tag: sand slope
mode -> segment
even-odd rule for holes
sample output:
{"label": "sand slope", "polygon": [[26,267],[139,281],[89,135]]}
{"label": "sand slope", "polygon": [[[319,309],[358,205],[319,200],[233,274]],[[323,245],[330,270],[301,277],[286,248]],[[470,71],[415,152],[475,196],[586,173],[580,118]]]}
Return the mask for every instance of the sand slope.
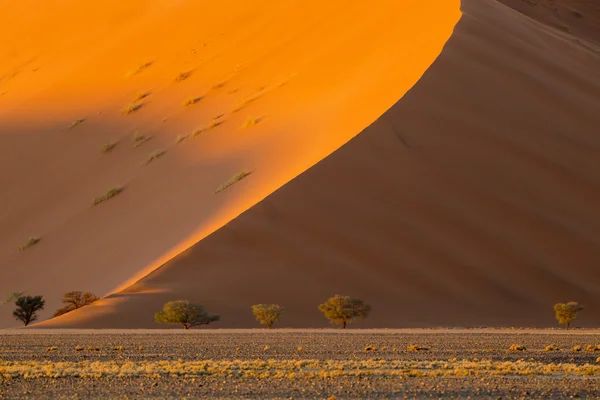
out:
{"label": "sand slope", "polygon": [[[247,327],[253,324],[248,305],[272,301],[288,306],[283,326],[318,327],[327,325],[315,306],[329,295],[340,293],[362,297],[374,306],[371,318],[357,326],[382,327],[457,325],[554,325],[552,304],[576,299],[588,308],[577,323],[597,326],[600,315],[600,72],[600,56],[586,42],[527,17],[493,0],[463,0],[463,16],[443,52],[414,88],[378,120],[342,148],[225,226],[126,290],[92,307],[46,325],[65,327],[152,327],[151,314],[165,301],[182,297],[202,302],[223,318],[218,327]],[[584,15],[585,21],[598,15]]]}
{"label": "sand slope", "polygon": [[[17,3],[0,1],[0,232],[0,297],[16,290],[47,297],[46,318],[58,307],[62,292],[87,289],[101,296],[135,281],[211,233],[340,147],[379,117],[411,87],[438,56],[460,16],[459,1],[381,1],[376,8],[362,2],[334,1],[253,1],[183,2],[110,0],[97,3],[52,0],[43,3],[27,0]],[[253,174],[218,195],[212,194],[219,185],[243,170]],[[92,200],[116,185],[126,189],[112,200],[91,208]],[[41,242],[23,253],[16,250],[30,236],[41,236]],[[7,305],[0,310],[0,326],[15,325]],[[151,139],[135,148],[134,133]],[[102,154],[102,147],[115,142],[114,150]],[[153,153],[167,151],[147,165]],[[207,129],[192,138],[193,131]]]}

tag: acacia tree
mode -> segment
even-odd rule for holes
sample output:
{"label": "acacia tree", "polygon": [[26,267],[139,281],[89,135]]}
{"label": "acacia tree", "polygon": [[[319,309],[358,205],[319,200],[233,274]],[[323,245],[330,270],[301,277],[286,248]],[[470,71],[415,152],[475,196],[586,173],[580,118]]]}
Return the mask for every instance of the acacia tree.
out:
{"label": "acacia tree", "polygon": [[42,296],[19,296],[15,302],[16,308],[13,312],[13,316],[18,320],[22,321],[24,324],[26,326],[33,322],[37,320],[37,312],[44,309],[45,301]]}
{"label": "acacia tree", "polygon": [[252,306],[252,311],[257,321],[261,324],[267,325],[268,329],[271,329],[274,323],[279,321],[280,316],[284,313],[285,308],[277,304],[259,304]]}
{"label": "acacia tree", "polygon": [[91,304],[99,299],[95,294],[89,292],[74,291],[68,292],[63,295],[62,303],[66,305],[55,312],[53,316],[56,317],[65,314],[69,312],[87,305]]}
{"label": "acacia tree", "polygon": [[163,306],[163,310],[155,314],[155,318],[156,322],[168,324],[182,324],[185,330],[195,326],[206,325],[210,324],[212,322],[219,321],[220,316],[210,316],[201,304],[193,304],[186,300],[180,300],[178,301],[172,301],[167,303]]}
{"label": "acacia tree", "polygon": [[340,324],[342,329],[345,329],[347,324],[359,318],[366,318],[369,314],[371,310],[370,305],[364,303],[364,301],[360,299],[347,296],[335,295],[327,300],[326,302],[318,306],[318,308],[331,323]]}
{"label": "acacia tree", "polygon": [[571,321],[575,320],[578,312],[584,309],[576,302],[570,302],[568,303],[559,303],[554,305],[554,309],[556,318],[559,323],[565,325],[565,327],[568,331]]}

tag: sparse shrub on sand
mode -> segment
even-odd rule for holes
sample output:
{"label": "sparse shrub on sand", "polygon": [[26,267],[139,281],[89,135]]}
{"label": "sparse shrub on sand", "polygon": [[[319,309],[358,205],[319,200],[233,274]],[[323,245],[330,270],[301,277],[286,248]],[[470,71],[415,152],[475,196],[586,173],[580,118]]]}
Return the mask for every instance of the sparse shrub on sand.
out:
{"label": "sparse shrub on sand", "polygon": [[93,303],[99,299],[95,294],[89,292],[74,291],[68,292],[63,295],[62,303],[66,305],[55,312],[53,316],[56,317],[62,315],[79,308],[89,305]]}
{"label": "sparse shrub on sand", "polygon": [[574,346],[572,350],[575,352],[578,352],[582,350],[582,347],[578,345],[576,346]]}
{"label": "sparse shrub on sand", "polygon": [[270,347],[271,346],[265,345],[265,347],[263,349],[264,353],[265,352],[269,351]]}
{"label": "sparse shrub on sand", "polygon": [[364,351],[367,352],[376,352],[378,351],[377,347],[369,345],[367,345],[366,347],[365,345]]}
{"label": "sparse shrub on sand", "polygon": [[586,346],[586,351],[591,352],[593,352],[597,351],[597,347],[595,346],[590,345]]}
{"label": "sparse shrub on sand", "polygon": [[253,118],[249,118],[242,124],[241,128],[248,128],[253,126],[259,123],[263,118],[261,117],[255,117]]}
{"label": "sparse shrub on sand", "polygon": [[57,347],[55,346],[51,346],[52,347],[48,347],[46,350],[46,351],[51,352],[53,352],[57,350]]}
{"label": "sparse shrub on sand", "polygon": [[178,74],[175,78],[175,82],[181,82],[189,78],[192,74],[191,70],[186,72],[182,72]]}
{"label": "sparse shrub on sand", "polygon": [[196,97],[187,99],[184,103],[184,106],[190,106],[195,104],[202,100],[203,98],[201,95],[200,97]]}
{"label": "sparse shrub on sand", "polygon": [[509,351],[526,351],[526,347],[522,345],[518,345],[514,344],[509,347]]}
{"label": "sparse shrub on sand", "polygon": [[151,66],[154,63],[150,62],[143,62],[145,63],[140,63],[136,68],[129,73],[128,72],[128,76],[132,76],[136,75],[140,73]]}
{"label": "sparse shrub on sand", "polygon": [[318,306],[318,308],[331,323],[340,325],[342,329],[345,329],[347,324],[361,318],[366,318],[369,314],[371,310],[370,305],[364,303],[364,301],[360,299],[347,296],[335,295],[327,300],[326,302]]}
{"label": "sparse shrub on sand", "polygon": [[187,135],[178,135],[176,138],[175,143],[178,144],[185,140],[190,136]]}
{"label": "sparse shrub on sand", "polygon": [[113,348],[115,349],[113,350],[118,351],[123,351],[123,347],[121,346],[117,346]]}
{"label": "sparse shrub on sand", "polygon": [[84,348],[78,345],[75,347],[75,350],[79,352],[84,350]]}
{"label": "sparse shrub on sand", "polygon": [[243,171],[235,175],[227,181],[220,185],[214,192],[214,194],[216,194],[226,189],[245,178],[249,175],[251,174],[251,172]]}
{"label": "sparse shrub on sand", "polygon": [[561,349],[558,346],[554,345],[549,345],[545,347],[545,351],[558,351]]}
{"label": "sparse shrub on sand", "polygon": [[220,125],[224,123],[224,121],[219,119],[221,117],[216,117],[206,126],[202,128],[200,128],[196,130],[192,133],[192,137],[198,136],[199,135],[211,129],[215,128]]}
{"label": "sparse shrub on sand", "polygon": [[155,150],[154,152],[150,153],[150,154],[144,164],[146,165],[156,160],[166,154],[166,150]]}
{"label": "sparse shrub on sand", "polygon": [[110,189],[104,194],[104,195],[96,197],[93,201],[93,206],[95,206],[108,200],[116,196],[121,193],[124,189],[123,187],[114,187]]}
{"label": "sparse shrub on sand", "polygon": [[20,247],[19,245],[19,251],[24,251],[33,246],[39,243],[42,240],[38,237],[31,236],[33,237],[29,237]]}
{"label": "sparse shrub on sand", "polygon": [[144,143],[151,139],[151,136],[147,136],[139,133],[139,132],[136,131],[133,136],[134,147],[136,147],[136,148],[140,146]]}
{"label": "sparse shrub on sand", "polygon": [[68,130],[72,129],[79,125],[85,121],[85,119],[78,119],[74,121],[67,127],[67,131]]}
{"label": "sparse shrub on sand", "polygon": [[568,330],[571,322],[576,319],[578,313],[584,309],[576,302],[569,302],[567,303],[559,303],[554,305],[555,316],[560,325],[565,325],[565,329]]}
{"label": "sparse shrub on sand", "polygon": [[124,108],[123,112],[125,115],[129,115],[137,111],[141,108],[142,108],[143,104],[139,103],[131,103]]}
{"label": "sparse shrub on sand", "polygon": [[416,345],[409,345],[407,349],[409,351],[428,351],[429,349],[430,348],[422,346]]}
{"label": "sparse shrub on sand", "polygon": [[43,310],[45,305],[45,301],[42,296],[20,296],[16,299],[15,304],[16,308],[13,312],[13,316],[18,320],[22,321],[26,327],[28,325],[32,322],[36,321],[38,317],[37,314],[39,311]]}
{"label": "sparse shrub on sand", "polygon": [[272,328],[273,324],[279,321],[279,319],[284,312],[285,308],[277,304],[260,304],[251,306],[252,312],[259,323],[265,325],[270,329]]}
{"label": "sparse shrub on sand", "polygon": [[151,92],[140,92],[136,95],[135,102],[138,102],[147,97],[150,96]]}
{"label": "sparse shrub on sand", "polygon": [[185,330],[196,326],[207,325],[213,322],[219,321],[220,317],[218,316],[209,315],[202,305],[191,303],[186,300],[180,300],[178,301],[172,301],[167,303],[163,306],[163,310],[155,314],[155,318],[156,322],[168,324],[182,324]]}
{"label": "sparse shrub on sand", "polygon": [[105,144],[102,147],[100,152],[104,154],[104,153],[108,153],[112,151],[117,145],[117,142],[109,142]]}

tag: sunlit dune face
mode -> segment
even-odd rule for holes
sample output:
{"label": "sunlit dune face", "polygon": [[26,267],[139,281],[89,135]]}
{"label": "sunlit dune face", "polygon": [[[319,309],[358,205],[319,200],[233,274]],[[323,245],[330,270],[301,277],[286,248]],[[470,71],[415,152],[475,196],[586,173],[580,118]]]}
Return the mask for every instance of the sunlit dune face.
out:
{"label": "sunlit dune face", "polygon": [[[0,124],[23,127],[21,134],[80,131],[91,138],[110,129],[123,144],[135,130],[144,129],[161,138],[161,149],[179,158],[181,165],[203,165],[216,168],[213,180],[192,183],[207,186],[206,199],[194,233],[175,238],[170,236],[171,249],[158,255],[143,248],[131,248],[139,257],[125,266],[111,265],[113,272],[88,278],[104,280],[103,288],[125,288],[216,230],[346,143],[398,101],[417,81],[438,56],[460,16],[460,0],[410,1],[351,2],[343,1],[286,1],[260,0],[249,2],[230,0],[214,2],[117,1],[111,0],[93,4],[75,1],[49,1],[41,5],[34,0],[0,5],[0,37],[12,39],[0,48]],[[243,169],[253,173],[238,183],[242,188],[212,194],[220,183]],[[132,177],[153,173],[136,165],[126,175]],[[160,168],[161,160],[152,160],[152,168]],[[80,215],[82,210],[73,210],[73,215]]]}

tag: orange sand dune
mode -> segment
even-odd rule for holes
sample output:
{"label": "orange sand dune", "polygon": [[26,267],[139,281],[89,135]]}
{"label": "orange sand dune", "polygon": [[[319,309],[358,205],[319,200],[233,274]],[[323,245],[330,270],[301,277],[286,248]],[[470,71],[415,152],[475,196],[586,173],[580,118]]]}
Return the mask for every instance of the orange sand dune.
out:
{"label": "orange sand dune", "polygon": [[[440,53],[460,16],[459,1],[379,1],[376,7],[366,2],[274,0],[193,2],[107,0],[99,2],[25,0],[0,4],[0,296],[17,290],[46,296],[45,319],[58,307],[62,292],[85,289],[103,295],[131,284],[213,232],[328,155],[372,123],[410,89]],[[219,185],[243,170],[253,174],[219,194],[212,194]],[[92,208],[93,199],[115,186],[125,186],[122,194]],[[143,296],[161,295],[177,288],[166,286],[145,288]],[[0,309],[0,326],[14,325],[8,305]],[[16,249],[32,235],[42,240],[22,253]],[[121,319],[118,306],[114,317],[106,316],[116,323]],[[130,326],[148,326],[148,322],[129,321]],[[102,147],[116,143],[112,151],[101,153]],[[148,141],[134,142],[134,132]],[[146,165],[154,153],[162,155]],[[242,250],[228,246],[231,254]],[[248,259],[247,272],[254,267]]]}
{"label": "orange sand dune", "polygon": [[[577,324],[598,326],[600,310],[600,57],[588,41],[533,20],[493,0],[464,0],[462,18],[440,56],[409,93],[379,119],[343,147],[226,225],[127,289],[92,306],[42,325],[64,327],[155,327],[151,314],[169,299],[186,298],[202,302],[223,318],[218,327],[255,327],[248,305],[272,301],[287,306],[282,326],[322,327],[327,325],[315,306],[334,292],[359,296],[374,306],[371,318],[356,326],[385,327],[457,325],[553,325],[552,304],[575,299],[587,307]],[[390,45],[383,60],[396,56],[398,49]],[[571,32],[588,31],[583,23],[571,26]],[[594,20],[599,14],[585,13],[581,21]]]}

